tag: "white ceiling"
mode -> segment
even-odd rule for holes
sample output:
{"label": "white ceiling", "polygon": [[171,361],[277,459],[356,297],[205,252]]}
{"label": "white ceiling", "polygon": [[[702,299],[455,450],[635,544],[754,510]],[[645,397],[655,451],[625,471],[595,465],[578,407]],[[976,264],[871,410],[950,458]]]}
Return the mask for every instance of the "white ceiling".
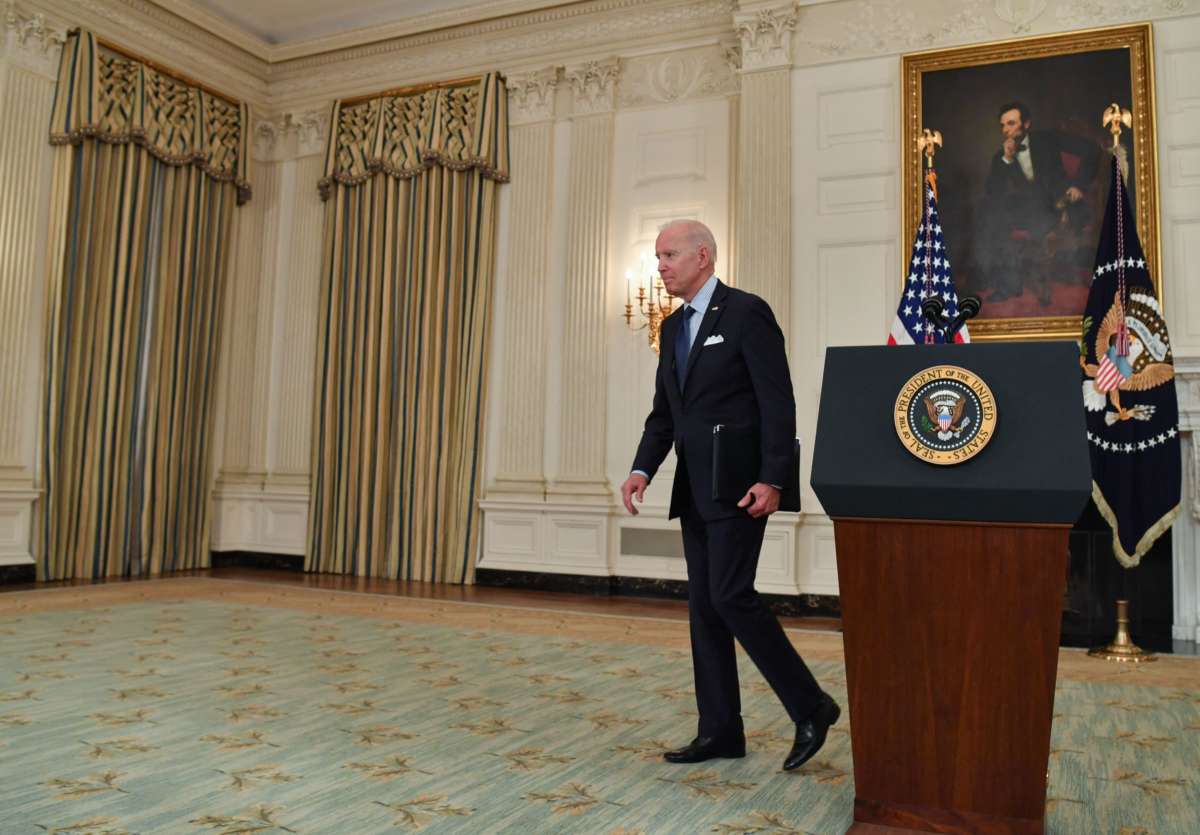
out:
{"label": "white ceiling", "polygon": [[334,3],[323,0],[191,0],[191,6],[225,21],[268,44],[283,45],[318,39],[355,30],[451,12],[458,12],[473,6],[488,5],[480,0],[344,0]]}

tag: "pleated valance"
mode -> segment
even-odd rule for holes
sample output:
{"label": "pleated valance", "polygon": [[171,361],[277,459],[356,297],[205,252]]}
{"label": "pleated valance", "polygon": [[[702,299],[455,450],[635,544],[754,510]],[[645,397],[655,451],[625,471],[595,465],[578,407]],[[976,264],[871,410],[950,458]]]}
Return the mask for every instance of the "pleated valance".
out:
{"label": "pleated valance", "polygon": [[250,199],[249,105],[233,101],[172,77],[151,66],[107,49],[87,30],[77,30],[69,34],[62,55],[51,123],[50,144],[78,144],[88,137],[111,143],[137,142],[157,159],[172,165],[196,165],[217,181],[236,183],[239,204]]}
{"label": "pleated valance", "polygon": [[507,93],[502,75],[494,72],[482,76],[477,82],[432,88],[408,94],[382,95],[362,100],[340,100],[334,103],[326,158],[325,173],[319,184],[322,199],[329,199],[334,183],[353,186],[364,182],[380,171],[397,178],[411,178],[435,164],[459,171],[477,167],[487,178],[506,183],[509,177],[507,107]]}

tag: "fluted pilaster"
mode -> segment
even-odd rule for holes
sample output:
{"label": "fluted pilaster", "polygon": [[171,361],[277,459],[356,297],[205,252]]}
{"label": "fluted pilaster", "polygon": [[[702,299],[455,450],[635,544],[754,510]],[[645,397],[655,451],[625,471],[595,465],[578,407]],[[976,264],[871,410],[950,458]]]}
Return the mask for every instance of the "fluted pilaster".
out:
{"label": "fluted pilaster", "polygon": [[525,76],[509,77],[510,123],[509,139],[511,178],[509,199],[508,262],[501,287],[503,295],[502,319],[499,329],[504,338],[503,367],[497,369],[499,385],[496,390],[501,400],[498,439],[499,455],[496,473],[487,493],[545,494],[544,448],[546,372],[545,287],[549,277],[549,235],[553,206],[554,99],[559,71],[555,67]]}
{"label": "fluted pilaster", "polygon": [[795,3],[768,5],[742,3],[734,23],[741,40],[741,90],[739,100],[736,217],[737,236],[735,273],[740,287],[763,297],[768,302],[787,337],[791,318],[791,115],[791,37],[796,24]]}
{"label": "fluted pilaster", "polygon": [[566,76],[571,85],[575,111],[571,139],[562,342],[562,386],[559,467],[550,492],[577,500],[587,497],[607,501],[612,493],[605,474],[606,416],[606,295],[608,226],[614,118],[612,110],[618,65],[615,60],[568,68]]}
{"label": "fluted pilaster", "polygon": [[269,390],[272,265],[278,224],[280,165],[255,160],[255,198],[241,208],[236,229],[236,245],[228,290],[225,327],[230,329],[228,356],[224,357],[226,373],[224,449],[221,480],[261,480],[266,474],[266,412]]}
{"label": "fluted pilaster", "polygon": [[47,132],[54,91],[53,80],[10,64],[0,72],[6,75],[0,107],[0,243],[0,477],[31,481],[33,477],[40,397],[38,389],[43,369],[42,328],[45,267],[45,218],[50,188],[50,160],[53,150],[48,144]]}
{"label": "fluted pilaster", "polygon": [[320,284],[322,273],[322,243],[324,208],[315,185],[323,174],[323,155],[301,157],[295,164],[295,179],[292,197],[293,215],[288,241],[289,265],[279,276],[277,301],[280,324],[276,348],[279,369],[278,397],[274,399],[271,474],[307,480],[311,461],[311,424],[313,409],[313,382]]}

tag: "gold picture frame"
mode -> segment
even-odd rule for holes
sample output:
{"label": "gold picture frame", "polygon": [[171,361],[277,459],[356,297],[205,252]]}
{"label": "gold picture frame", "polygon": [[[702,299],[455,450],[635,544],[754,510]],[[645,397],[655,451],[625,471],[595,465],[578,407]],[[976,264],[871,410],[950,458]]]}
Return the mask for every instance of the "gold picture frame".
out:
{"label": "gold picture frame", "polygon": [[[972,340],[1077,339],[1109,182],[1109,153],[1103,150],[1102,110],[1113,100],[1133,113],[1132,127],[1120,137],[1128,162],[1128,180],[1139,235],[1156,291],[1162,300],[1152,29],[1147,22],[903,55],[903,210],[905,246],[912,242],[922,210],[922,157],[916,142],[923,128],[939,130],[946,139],[934,162],[939,175],[939,214],[947,246],[955,261],[954,277],[959,296],[982,291],[984,310],[969,325]],[[1061,209],[1060,228],[1043,235],[1013,228],[1012,200],[997,199],[995,170],[1003,158],[999,107],[1032,99],[1036,104],[1018,111],[1031,141],[1043,123],[1055,124],[1041,133],[1063,135],[1067,124],[1076,140],[1095,141],[1101,149],[1098,162],[1080,167],[1078,155],[1060,153],[1062,169],[1078,177],[1098,167],[1082,199],[1078,190],[1069,190],[1071,221],[1063,198],[1043,212],[1050,219]],[[1010,252],[1024,246],[1020,269]]]}

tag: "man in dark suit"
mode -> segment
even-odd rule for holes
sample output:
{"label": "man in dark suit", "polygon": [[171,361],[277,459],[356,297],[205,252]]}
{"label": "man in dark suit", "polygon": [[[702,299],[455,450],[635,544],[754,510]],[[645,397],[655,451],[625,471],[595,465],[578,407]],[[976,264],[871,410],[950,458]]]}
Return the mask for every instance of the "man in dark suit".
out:
{"label": "man in dark suit", "polygon": [[[1052,280],[1070,275],[1073,258],[1079,248],[1077,233],[1090,221],[1091,211],[1084,198],[1097,174],[1100,156],[1099,145],[1086,139],[1056,130],[1035,130],[1027,106],[1019,101],[1002,104],[998,114],[1003,145],[993,156],[984,189],[984,204],[981,208],[981,264],[994,291],[988,298],[989,302],[1020,295],[1030,285],[1043,304],[1049,304]],[[1084,271],[1089,275],[1095,244],[1090,238],[1084,252]]]}
{"label": "man in dark suit", "polygon": [[[795,741],[782,767],[795,770],[818,751],[841,709],[820,687],[753,586],[768,515],[779,508],[780,486],[787,483],[795,430],[795,407],[783,336],[768,306],[761,298],[722,284],[713,273],[717,249],[709,229],[697,221],[675,221],[664,226],[656,242],[659,272],[668,292],[686,303],[663,322],[654,398],[629,478],[621,487],[625,507],[631,514],[672,444],[678,457],[669,515],[680,518],[688,573],[690,631],[699,719],[697,737],[685,747],[663,754],[670,763],[694,763],[717,757],[738,758],[746,754],[734,641],[740,642],[796,723]],[[718,424],[757,430],[762,442],[759,478],[738,502],[712,499],[713,427]]]}

